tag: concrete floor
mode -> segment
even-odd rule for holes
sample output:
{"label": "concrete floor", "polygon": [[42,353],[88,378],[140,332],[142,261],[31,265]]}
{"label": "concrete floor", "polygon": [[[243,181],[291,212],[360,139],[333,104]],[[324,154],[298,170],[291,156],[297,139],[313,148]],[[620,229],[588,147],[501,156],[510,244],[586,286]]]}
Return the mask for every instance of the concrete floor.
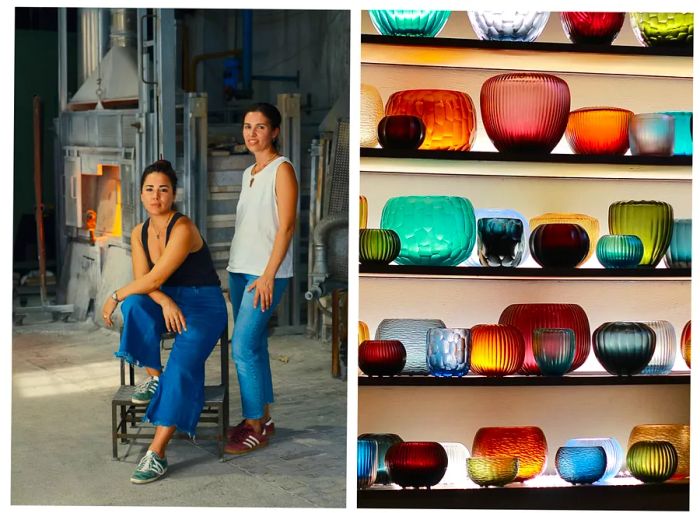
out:
{"label": "concrete floor", "polygon": [[[118,333],[94,326],[91,322],[79,323],[45,322],[33,325],[13,327],[12,455],[11,468],[11,505],[219,506],[240,507],[344,507],[346,477],[346,382],[330,377],[330,344],[299,336],[274,336],[270,338],[270,351],[276,399],[272,412],[278,431],[267,447],[243,456],[227,456],[224,462],[219,461],[215,441],[173,440],[168,449],[169,470],[164,479],[145,485],[132,485],[128,479],[146,449],[147,440],[119,446],[121,461],[112,461],[110,401],[119,384],[119,362],[112,355],[118,344]],[[241,415],[235,366],[230,363],[231,422],[237,422]],[[219,369],[218,346],[207,363],[207,383],[215,383]],[[137,382],[145,375],[137,369]]]}

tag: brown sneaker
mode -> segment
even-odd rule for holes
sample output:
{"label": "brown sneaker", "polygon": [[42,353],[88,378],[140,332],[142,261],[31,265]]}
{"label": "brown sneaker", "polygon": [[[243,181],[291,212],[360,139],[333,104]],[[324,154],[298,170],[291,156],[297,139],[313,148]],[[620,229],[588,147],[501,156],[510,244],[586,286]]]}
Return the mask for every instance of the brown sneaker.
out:
{"label": "brown sneaker", "polygon": [[223,451],[228,454],[240,455],[245,454],[254,450],[268,445],[269,440],[264,427],[262,433],[256,433],[252,427],[245,423],[240,428],[233,432],[233,436],[226,444]]}

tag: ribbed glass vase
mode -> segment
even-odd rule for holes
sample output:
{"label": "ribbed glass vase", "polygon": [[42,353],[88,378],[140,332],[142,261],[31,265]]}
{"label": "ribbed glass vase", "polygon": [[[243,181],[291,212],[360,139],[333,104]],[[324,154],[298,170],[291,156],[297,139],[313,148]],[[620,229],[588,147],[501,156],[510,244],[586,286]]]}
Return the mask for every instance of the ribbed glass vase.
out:
{"label": "ribbed glass vase", "polygon": [[549,18],[549,12],[525,11],[469,11],[468,14],[470,22],[477,36],[481,40],[524,42],[531,42],[536,40],[544,29]]}
{"label": "ribbed glass vase", "polygon": [[369,10],[369,15],[372,23],[378,32],[383,35],[396,36],[434,37],[442,30],[450,15],[451,11],[424,10]]}
{"label": "ribbed glass vase", "polygon": [[443,266],[455,266],[462,262],[470,255],[476,239],[476,222],[472,204],[467,198],[456,196],[401,196],[388,199],[382,211],[381,228],[394,230],[400,237],[401,250],[396,260],[397,264]]}
{"label": "ribbed glass vase", "polygon": [[360,229],[359,240],[359,252],[360,262],[364,264],[389,264],[400,254],[401,244],[398,234],[394,231],[389,229]]}
{"label": "ribbed glass vase", "polygon": [[357,484],[359,489],[366,489],[372,486],[375,482],[377,474],[377,460],[378,446],[376,441],[372,440],[361,440],[357,439]]}
{"label": "ribbed glass vase", "polygon": [[454,442],[439,442],[445,450],[448,457],[448,466],[444,476],[438,484],[452,486],[465,486],[467,481],[465,469],[469,455],[469,451],[462,443]]}
{"label": "ribbed glass vase", "polygon": [[650,361],[647,365],[641,372],[641,374],[654,375],[664,375],[670,373],[675,362],[678,343],[674,327],[669,321],[661,320],[643,321],[646,325],[654,331],[656,336],[656,343],[654,352]]}
{"label": "ribbed glass vase", "polygon": [[574,330],[576,343],[576,350],[573,363],[567,372],[571,372],[581,366],[587,360],[591,346],[591,335],[589,321],[586,313],[581,306],[574,304],[546,303],[532,303],[530,304],[516,304],[510,305],[504,309],[499,318],[499,323],[515,326],[523,336],[525,347],[525,356],[521,372],[523,374],[540,374],[540,370],[534,358],[532,346],[532,339],[533,331],[538,328],[568,328]]}
{"label": "ribbed glass vase", "polygon": [[598,327],[593,334],[593,345],[595,356],[608,373],[621,376],[629,376],[640,373],[651,360],[654,353],[656,342],[656,336],[654,331],[644,323],[636,322],[607,322]]}
{"label": "ribbed glass vase", "polygon": [[517,72],[493,76],[484,82],[481,88],[480,99],[482,121],[489,137],[499,152],[516,152],[540,154],[550,153],[560,140],[566,129],[570,108],[570,92],[567,83],[557,76],[541,73]]}
{"label": "ribbed glass vase", "polygon": [[376,147],[378,143],[377,127],[384,114],[384,105],[380,94],[377,88],[369,84],[362,83],[361,88],[360,132],[360,147]]}
{"label": "ribbed glass vase", "polygon": [[673,229],[670,244],[665,256],[665,262],[669,268],[691,268],[692,260],[692,219],[674,219],[673,224]]}
{"label": "ribbed glass vase", "polygon": [[557,472],[562,479],[573,484],[589,484],[601,480],[605,473],[607,462],[606,453],[603,448],[599,446],[579,447],[568,447],[564,446],[559,448],[556,453],[555,462]]}
{"label": "ribbed glass vase", "polygon": [[470,151],[476,136],[476,112],[472,99],[467,93],[460,91],[440,89],[414,89],[395,92],[389,97],[385,107],[385,116],[406,115],[419,117],[425,126],[425,136],[419,150],[437,150]]}
{"label": "ribbed glass vase", "polygon": [[684,326],[681,336],[681,340],[680,345],[683,358],[688,368],[691,368],[691,321],[688,321]]}
{"label": "ribbed glass vase", "polygon": [[637,267],[643,256],[644,248],[641,240],[636,235],[604,235],[599,239],[596,250],[596,255],[600,264],[607,268],[617,268],[621,269]]}
{"label": "ribbed glass vase", "polygon": [[571,42],[579,44],[593,44],[608,45],[612,43],[619,33],[624,23],[625,12],[561,12],[561,20],[563,29],[567,37]]}
{"label": "ribbed glass vase", "polygon": [[619,201],[610,205],[608,212],[608,224],[610,233],[616,235],[636,235],[642,241],[644,252],[639,267],[655,268],[663,257],[670,244],[673,228],[673,207],[668,203],[657,201]]}
{"label": "ribbed glass vase", "polygon": [[693,47],[694,18],[693,13],[653,13],[631,12],[630,21],[634,34],[642,45],[656,47]]}
{"label": "ribbed glass vase", "polygon": [[377,470],[375,484],[390,484],[391,482],[386,466],[385,459],[386,453],[391,446],[396,443],[402,442],[403,440],[399,435],[391,433],[366,433],[359,436],[357,440],[374,440],[377,444],[378,448],[377,455]]}
{"label": "ribbed glass vase", "polygon": [[678,459],[678,465],[675,471],[671,477],[673,479],[683,479],[690,476],[690,426],[687,424],[642,424],[634,427],[631,432],[628,442],[628,450],[635,443],[641,441],[664,441],[672,444],[676,452]]}
{"label": "ribbed glass vase", "polygon": [[594,253],[599,236],[600,230],[600,224],[597,218],[586,214],[569,212],[549,212],[531,218],[529,222],[530,228],[533,232],[539,226],[543,224],[576,224],[580,226],[585,230],[590,242],[589,249],[582,263],[587,262]]}
{"label": "ribbed glass vase", "polygon": [[533,331],[532,346],[534,358],[542,374],[546,376],[560,376],[566,373],[573,363],[575,354],[575,334],[573,330],[565,328],[538,328]]}
{"label": "ribbed glass vase", "polygon": [[606,454],[606,469],[604,475],[598,480],[603,481],[611,479],[619,473],[625,460],[625,454],[619,442],[614,438],[576,438],[568,440],[564,445],[570,447],[590,447],[599,446],[603,448]]}
{"label": "ribbed glass vase", "polygon": [[375,338],[379,340],[392,339],[401,341],[406,350],[406,363],[402,372],[404,374],[429,375],[426,358],[427,344],[427,333],[430,328],[442,328],[446,327],[442,320],[434,319],[384,319],[379,324],[376,331]]}
{"label": "ribbed glass vase", "polygon": [[547,461],[547,442],[544,433],[538,426],[519,426],[515,427],[483,427],[478,430],[473,440],[472,453],[473,457],[518,457],[519,469],[515,481],[521,482],[535,477],[545,472]]}
{"label": "ribbed glass vase", "polygon": [[427,365],[431,375],[439,377],[461,377],[469,371],[470,365],[471,341],[471,331],[466,328],[430,328],[427,333]]}
{"label": "ribbed glass vase", "polygon": [[472,342],[471,365],[471,371],[476,374],[493,377],[499,377],[518,372],[522,366],[525,349],[522,335],[516,327],[499,324],[481,324],[471,327]]}
{"label": "ribbed glass vase", "polygon": [[627,453],[627,465],[631,474],[636,478],[645,483],[657,483],[666,481],[673,475],[676,470],[678,464],[678,460],[676,452],[672,444],[662,441],[641,441],[632,444]]}

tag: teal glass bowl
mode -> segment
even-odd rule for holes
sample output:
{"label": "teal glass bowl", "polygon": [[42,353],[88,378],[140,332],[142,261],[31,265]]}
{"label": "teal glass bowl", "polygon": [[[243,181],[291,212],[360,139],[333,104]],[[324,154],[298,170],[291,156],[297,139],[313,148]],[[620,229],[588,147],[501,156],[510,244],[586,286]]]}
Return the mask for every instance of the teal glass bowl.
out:
{"label": "teal glass bowl", "polygon": [[381,228],[393,230],[399,235],[401,248],[398,256],[395,260],[398,264],[430,266],[456,266],[468,258],[472,251],[476,238],[476,221],[473,206],[467,198],[455,196],[402,196],[389,199],[383,209],[381,219]]}
{"label": "teal glass bowl", "polygon": [[390,36],[435,37],[444,27],[452,11],[425,10],[369,10],[369,15],[373,25],[380,34]]}
{"label": "teal glass bowl", "polygon": [[376,484],[390,484],[391,482],[385,463],[385,457],[386,453],[391,446],[396,443],[403,442],[403,440],[399,435],[392,433],[366,433],[359,436],[357,440],[374,440],[378,446],[377,459]]}
{"label": "teal glass bowl", "polygon": [[603,267],[616,269],[635,268],[640,262],[642,258],[644,250],[642,242],[640,238],[634,235],[604,235],[598,241],[596,249],[596,255],[599,262]]}
{"label": "teal glass bowl", "polygon": [[593,447],[598,446],[602,447],[606,454],[606,469],[599,481],[605,481],[613,478],[619,473],[625,460],[624,456],[624,452],[619,442],[614,438],[577,438],[568,440],[564,445],[568,447]]}
{"label": "teal glass bowl", "polygon": [[665,256],[665,262],[669,268],[691,268],[692,256],[692,219],[675,219],[673,222],[673,230],[670,244]]}
{"label": "teal glass bowl", "polygon": [[593,332],[593,347],[595,356],[609,374],[621,376],[629,376],[641,373],[651,360],[656,346],[656,334],[649,326],[640,322],[605,322]]}
{"label": "teal glass bowl", "polygon": [[693,154],[692,123],[692,112],[688,111],[667,111],[662,113],[674,117],[674,140],[673,155],[682,155],[689,156]]}
{"label": "teal glass bowl", "polygon": [[567,328],[537,328],[533,330],[532,339],[532,349],[534,358],[542,374],[546,376],[562,376],[569,370],[574,360],[576,343],[574,330]]}
{"label": "teal glass bowl", "polygon": [[589,446],[577,447],[565,446],[559,448],[556,454],[555,461],[557,472],[561,478],[573,484],[589,484],[600,480],[604,476],[607,466],[607,458],[605,450],[600,446]]}

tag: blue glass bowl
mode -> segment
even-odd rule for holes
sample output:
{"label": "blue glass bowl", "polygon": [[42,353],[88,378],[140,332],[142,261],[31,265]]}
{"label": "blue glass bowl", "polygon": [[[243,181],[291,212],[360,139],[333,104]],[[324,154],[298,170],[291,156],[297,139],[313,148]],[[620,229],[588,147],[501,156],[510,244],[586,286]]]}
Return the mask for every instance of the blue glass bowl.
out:
{"label": "blue glass bowl", "polygon": [[383,35],[398,36],[431,37],[435,37],[444,27],[452,11],[425,10],[369,10],[369,15],[372,23],[379,33]]}
{"label": "blue glass bowl", "polygon": [[427,333],[427,345],[426,360],[430,374],[439,377],[460,377],[469,372],[471,348],[471,331],[466,328],[430,328]]}
{"label": "blue glass bowl", "polygon": [[479,260],[483,266],[496,267],[516,267],[521,261],[527,242],[523,237],[524,227],[522,221],[518,219],[485,217],[477,220],[478,240],[477,244]]}
{"label": "blue glass bowl", "polygon": [[596,255],[601,265],[606,268],[635,268],[640,262],[643,256],[644,251],[643,244],[640,238],[634,235],[604,235],[599,240],[596,249]]}
{"label": "blue glass bowl", "polygon": [[401,196],[390,198],[383,207],[381,219],[381,228],[394,230],[399,236],[401,245],[399,256],[394,260],[399,264],[441,266],[456,266],[467,258],[473,249],[476,238],[476,222],[472,204],[467,198],[456,196]]}
{"label": "blue glass bowl", "polygon": [[625,460],[625,454],[619,442],[614,438],[576,438],[568,440],[565,444],[566,447],[593,447],[598,446],[602,447],[606,455],[606,469],[604,475],[597,481],[606,481],[616,476],[619,472]]}
{"label": "blue glass bowl", "polygon": [[688,111],[668,111],[662,113],[672,116],[674,119],[674,144],[673,155],[693,155],[693,147],[692,130],[691,126],[692,122],[692,112]]}
{"label": "blue glass bowl", "polygon": [[559,448],[556,454],[555,461],[556,468],[561,478],[573,484],[589,484],[598,481],[604,476],[607,466],[607,459],[605,450],[601,446],[583,447],[569,447],[565,446]]}
{"label": "blue glass bowl", "polygon": [[655,350],[656,342],[655,332],[648,326],[640,322],[607,322],[598,327],[593,334],[593,345],[595,356],[608,373],[615,375],[628,376],[641,373],[651,360]]}
{"label": "blue glass bowl", "polygon": [[357,440],[372,440],[376,442],[378,447],[377,458],[377,470],[375,484],[390,484],[391,482],[385,463],[385,454],[393,444],[404,441],[399,435],[391,433],[366,433],[359,436]]}
{"label": "blue glass bowl", "polygon": [[665,262],[669,268],[690,268],[692,261],[692,219],[674,219],[673,224],[673,228],[670,245],[665,255]]}
{"label": "blue glass bowl", "polygon": [[[519,219],[523,225],[523,235],[522,237],[524,241],[529,241],[530,233],[529,221],[520,213],[511,209],[487,208],[474,208],[477,225],[479,220],[483,218],[500,218]],[[478,244],[475,244],[472,252],[466,262],[467,266],[481,266],[479,255],[479,251]],[[529,244],[525,243],[523,246],[523,252],[520,261],[523,262],[529,257]]]}
{"label": "blue glass bowl", "polygon": [[377,465],[378,445],[376,441],[372,440],[361,440],[357,439],[357,482],[358,488],[363,489],[371,487],[375,482],[377,474]]}

